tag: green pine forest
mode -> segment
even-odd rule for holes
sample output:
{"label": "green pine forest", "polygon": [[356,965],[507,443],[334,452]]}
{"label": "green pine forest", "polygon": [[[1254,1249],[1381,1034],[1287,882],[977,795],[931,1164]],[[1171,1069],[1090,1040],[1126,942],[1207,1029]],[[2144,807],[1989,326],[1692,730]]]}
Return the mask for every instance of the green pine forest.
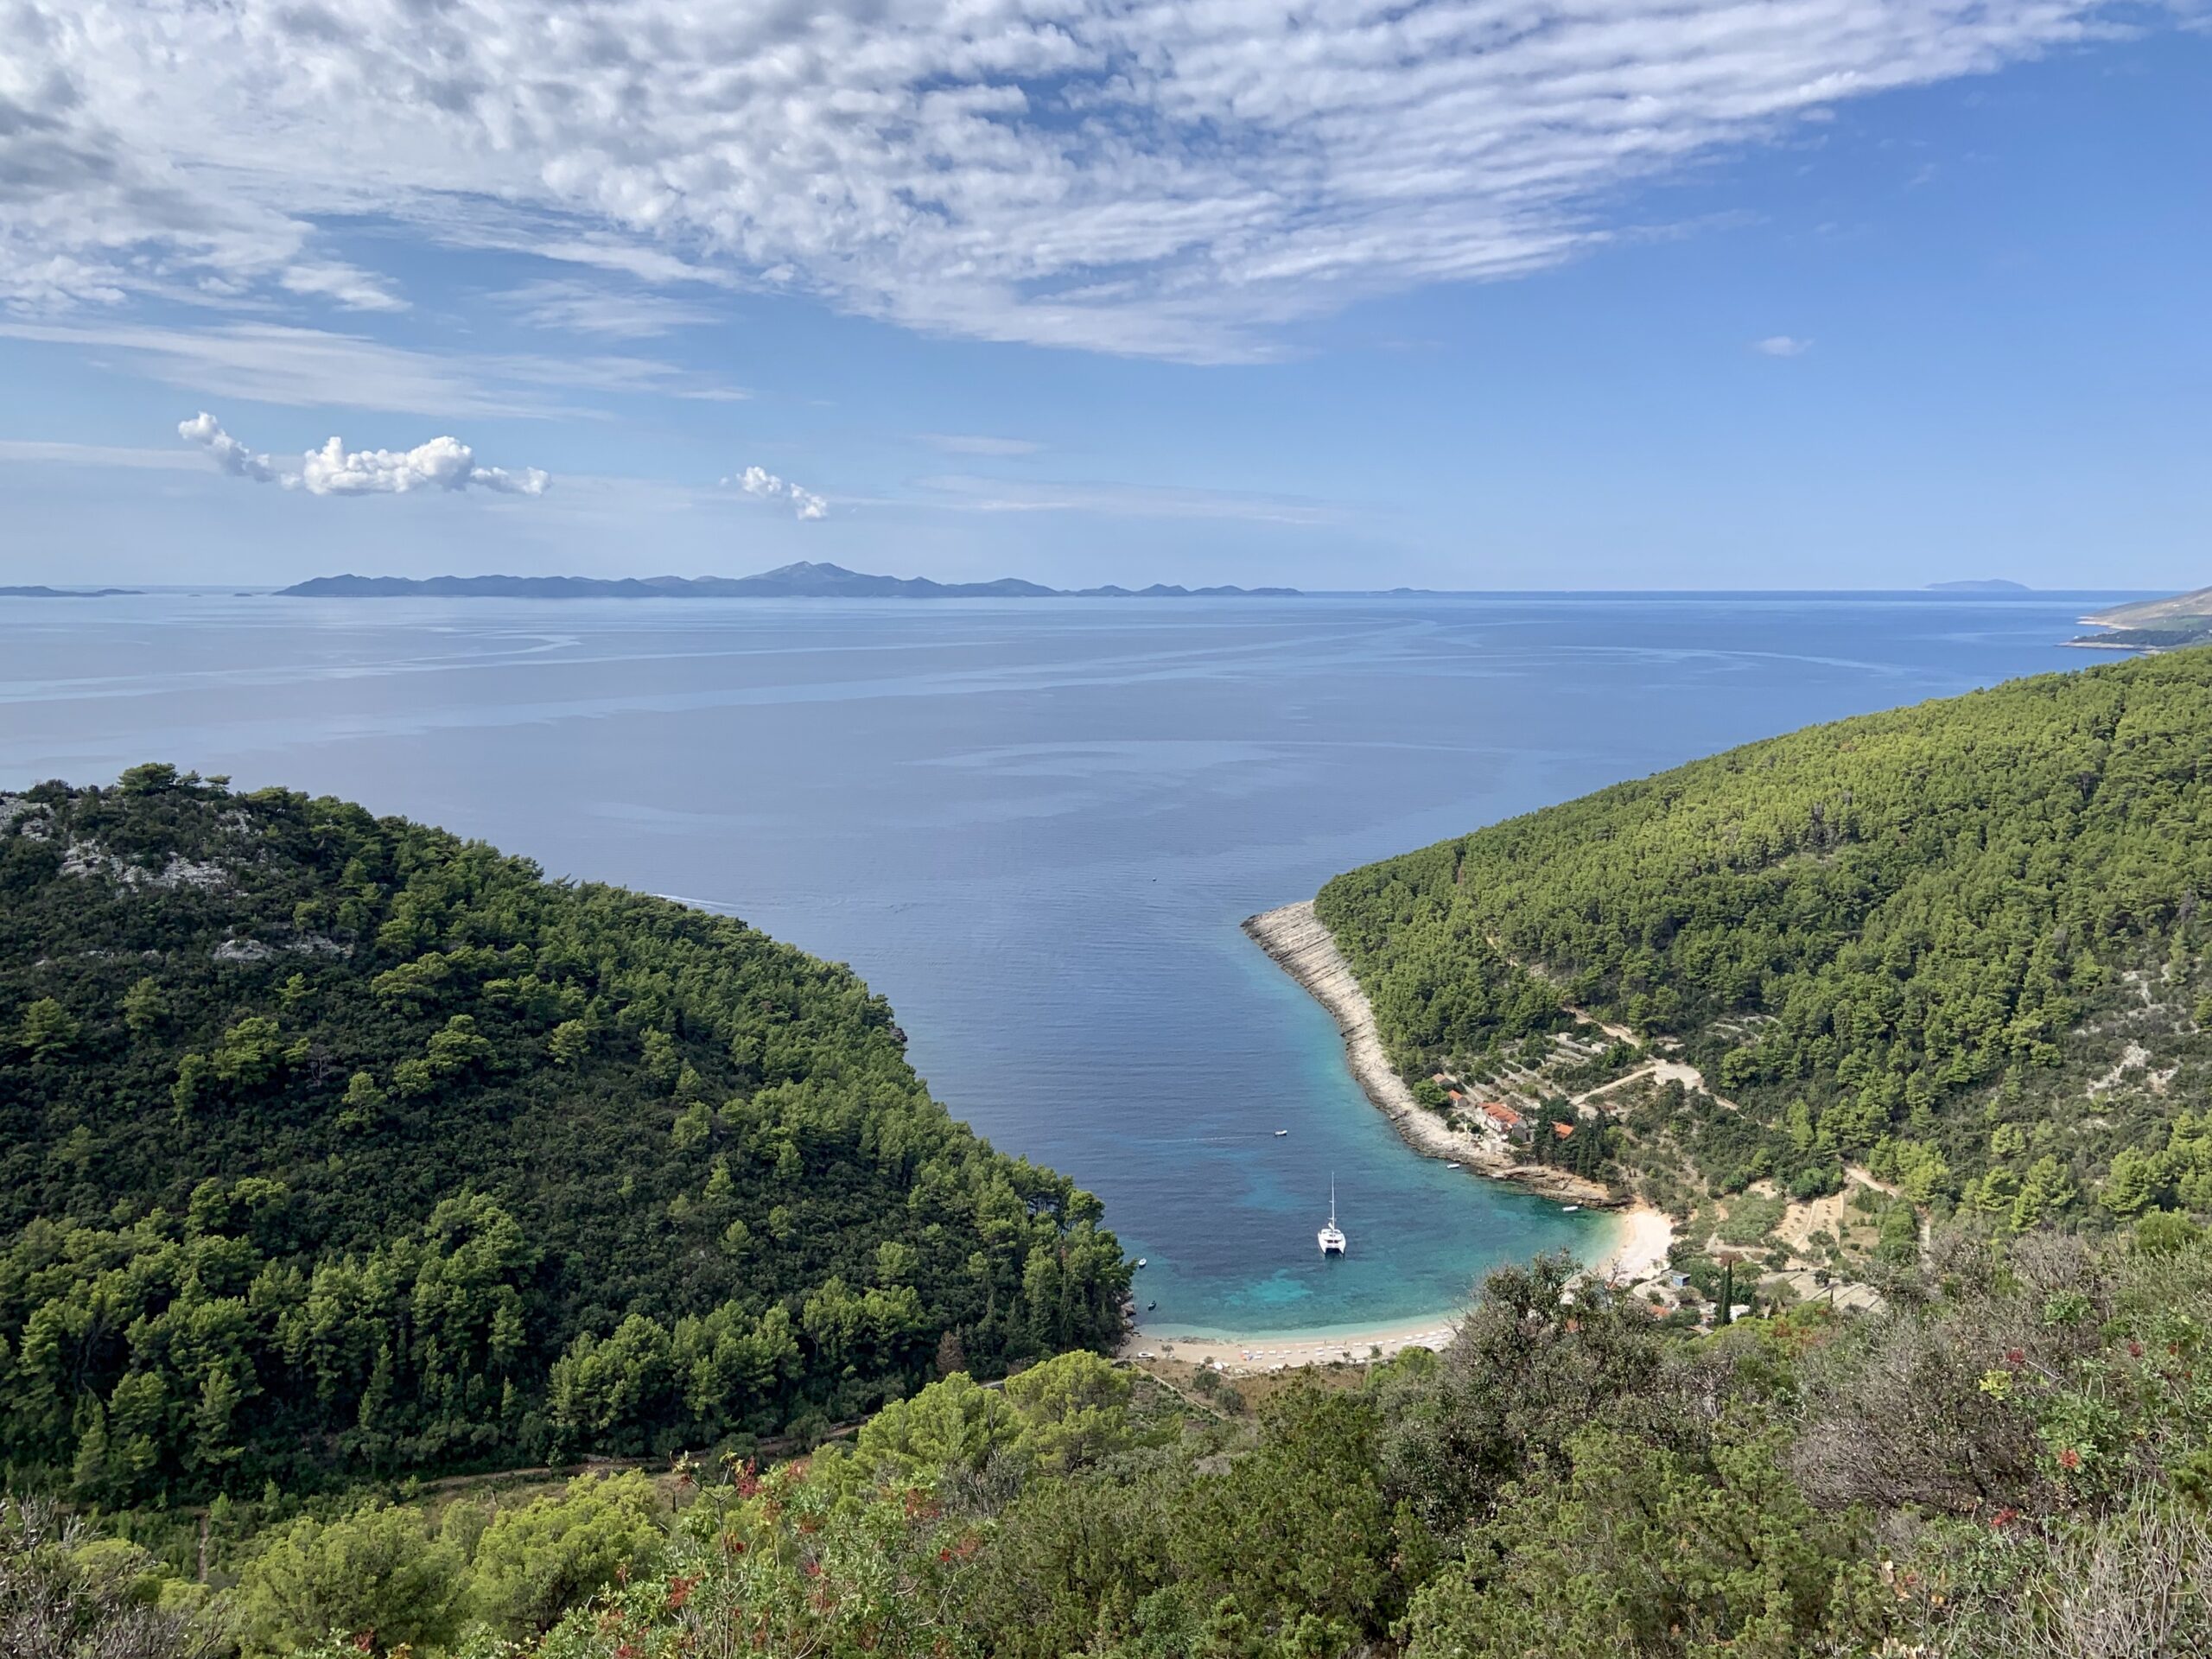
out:
{"label": "green pine forest", "polygon": [[2212,1207],[2212,1041],[2203,895],[2212,893],[2212,652],[2188,652],[2018,681],[1952,699],[1808,728],[1527,815],[1335,878],[1316,904],[1372,1000],[1386,1046],[1410,1078],[1442,1068],[1478,1075],[1571,1020],[1562,1004],[1630,1027],[1652,1054],[1677,1054],[1700,1069],[1708,1090],[1604,1124],[1611,1176],[1677,1211],[1768,1179],[1804,1197],[1835,1190],[1846,1164],[1861,1166],[1938,1213],[1982,1212],[2019,1231],[2052,1216],[2094,1226],[2162,1206]]}
{"label": "green pine forest", "polygon": [[908,1065],[889,1008],[853,976],[728,920],[612,888],[549,882],[526,861],[339,802],[272,791],[245,795],[151,765],[102,790],[45,785],[0,804],[0,1455],[14,1478],[107,1504],[136,1505],[608,1454],[637,1455],[809,1431],[911,1393],[950,1354],[982,1376],[1119,1336],[1128,1272],[1094,1199],[1057,1175],[996,1154],[933,1102]]}
{"label": "green pine forest", "polygon": [[[851,977],[738,925],[630,893],[546,883],[529,864],[349,806],[141,767],[117,786],[0,798],[0,1154],[9,1159],[0,1271],[0,1651],[29,1659],[655,1659],[762,1653],[788,1659],[1485,1659],[1927,1655],[1951,1659],[2182,1659],[2212,1653],[2212,1134],[2198,802],[2212,747],[2212,655],[2189,652],[2036,679],[1757,744],[1338,878],[1319,898],[1407,1076],[1541,1076],[1567,1095],[1669,1056],[1708,1085],[1625,1089],[1543,1154],[1689,1213],[1723,1202],[1732,1226],[1863,1174],[1883,1245],[1854,1267],[1878,1300],[1853,1313],[1684,1249],[1670,1296],[1594,1283],[1557,1255],[1491,1274],[1446,1352],[1268,1376],[1114,1360],[1128,1273],[1094,1202],[1056,1177],[998,1157],[945,1116],[906,1066],[890,1013]],[[1560,1048],[1599,1019],[1631,1035]]]}

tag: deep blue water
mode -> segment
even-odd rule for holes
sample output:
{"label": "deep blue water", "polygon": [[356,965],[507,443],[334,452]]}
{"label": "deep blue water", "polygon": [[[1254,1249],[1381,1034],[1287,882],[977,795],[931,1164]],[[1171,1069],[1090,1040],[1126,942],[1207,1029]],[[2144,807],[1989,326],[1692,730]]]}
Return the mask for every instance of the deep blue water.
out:
{"label": "deep blue water", "polygon": [[[1338,870],[1751,738],[2031,672],[2082,667],[2084,654],[2061,651],[2085,596],[1993,600],[1919,596],[1473,597],[1264,601],[319,601],[175,595],[92,601],[0,600],[0,785],[105,779],[144,759],[350,798],[488,839],[558,874],[607,880],[723,907],[821,955],[850,963],[893,1001],[934,1092],[1001,1147],[1066,1171],[1103,1198],[1162,1330],[1294,1331],[1420,1316],[1454,1305],[1484,1266],[1559,1244],[1601,1249],[1603,1224],[1414,1157],[1349,1081],[1332,1024],[1237,929],[1246,914],[1308,894]],[[1325,1265],[1313,1243],[1333,1173],[1352,1255]]]}

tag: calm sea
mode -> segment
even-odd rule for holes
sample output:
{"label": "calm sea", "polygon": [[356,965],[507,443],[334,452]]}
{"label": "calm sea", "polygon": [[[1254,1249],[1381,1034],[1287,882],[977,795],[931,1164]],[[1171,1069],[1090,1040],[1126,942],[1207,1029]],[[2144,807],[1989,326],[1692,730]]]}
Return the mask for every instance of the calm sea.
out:
{"label": "calm sea", "polygon": [[[487,839],[559,874],[607,880],[725,909],[858,971],[892,1000],[935,1093],[1002,1148],[1060,1168],[1100,1194],[1133,1255],[1152,1328],[1256,1333],[1406,1319],[1454,1306],[1485,1266],[1553,1246],[1602,1249],[1605,1224],[1415,1158],[1351,1084],[1330,1020],[1238,932],[1244,915],[1303,896],[1343,868],[1759,735],[2084,661],[2060,649],[2087,597],[1471,597],[1255,601],[311,601],[214,595],[0,602],[0,785],[106,779],[143,759],[345,797]],[[1324,1264],[1313,1244],[1333,1176],[1351,1255]]]}

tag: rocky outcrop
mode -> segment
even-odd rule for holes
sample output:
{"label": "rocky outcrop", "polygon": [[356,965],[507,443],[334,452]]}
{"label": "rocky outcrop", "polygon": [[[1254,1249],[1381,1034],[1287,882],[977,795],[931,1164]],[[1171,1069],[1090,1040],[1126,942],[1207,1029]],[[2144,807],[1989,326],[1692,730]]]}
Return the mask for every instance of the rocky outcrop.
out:
{"label": "rocky outcrop", "polygon": [[127,887],[170,890],[188,887],[217,892],[230,886],[230,877],[222,867],[211,861],[194,861],[171,853],[159,871],[127,861],[92,842],[80,841],[71,843],[65,852],[60,873],[80,877],[106,876]]}

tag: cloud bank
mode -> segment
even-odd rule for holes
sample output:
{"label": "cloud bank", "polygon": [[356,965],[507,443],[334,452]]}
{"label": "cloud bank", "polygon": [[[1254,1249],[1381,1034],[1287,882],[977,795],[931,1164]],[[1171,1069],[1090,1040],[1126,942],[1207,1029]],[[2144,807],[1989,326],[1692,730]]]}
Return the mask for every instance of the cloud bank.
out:
{"label": "cloud bank", "polygon": [[[665,281],[704,279],[810,294],[845,310],[938,333],[1206,361],[1268,356],[1284,324],[1387,291],[1529,271],[1604,239],[1618,187],[1852,99],[1982,73],[2088,36],[2099,25],[2094,0],[825,0],[803,6],[662,0],[483,0],[443,7],[372,0],[16,0],[0,9],[0,297],[20,305],[287,292],[372,311],[407,303],[387,279],[330,257],[325,225],[381,217],[445,245],[505,248]],[[622,318],[570,318],[619,334]]]}
{"label": "cloud bank", "polygon": [[398,494],[429,487],[454,492],[472,488],[535,497],[545,493],[550,475],[536,467],[514,471],[476,465],[471,447],[449,435],[441,435],[407,451],[377,449],[348,451],[339,436],[331,436],[320,449],[307,451],[294,471],[268,454],[256,454],[226,431],[213,415],[204,410],[178,423],[179,437],[204,448],[224,472],[257,482],[271,482],[317,495]]}
{"label": "cloud bank", "polygon": [[792,505],[797,518],[802,520],[818,520],[828,517],[829,504],[826,499],[756,466],[747,466],[742,473],[723,480],[726,485],[734,484],[747,493],[764,499],[786,501]]}
{"label": "cloud bank", "polygon": [[1754,341],[1752,349],[1761,354],[1770,357],[1786,359],[1802,355],[1811,348],[1812,340],[1787,335],[1774,335]]}

